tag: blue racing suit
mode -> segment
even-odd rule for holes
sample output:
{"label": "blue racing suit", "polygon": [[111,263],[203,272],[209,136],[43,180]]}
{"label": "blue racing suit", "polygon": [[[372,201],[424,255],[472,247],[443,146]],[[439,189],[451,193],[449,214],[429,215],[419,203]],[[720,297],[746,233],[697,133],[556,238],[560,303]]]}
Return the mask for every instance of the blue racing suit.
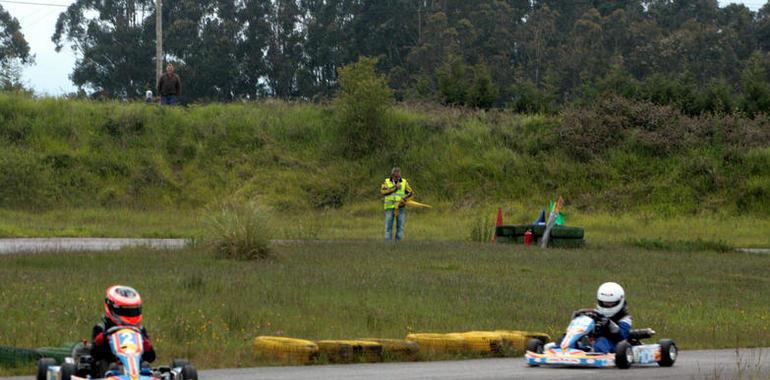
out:
{"label": "blue racing suit", "polygon": [[620,341],[628,339],[632,324],[632,318],[629,312],[627,303],[624,303],[623,308],[617,313],[609,318],[604,325],[598,326],[595,333],[594,351],[604,353],[615,353],[615,347]]}

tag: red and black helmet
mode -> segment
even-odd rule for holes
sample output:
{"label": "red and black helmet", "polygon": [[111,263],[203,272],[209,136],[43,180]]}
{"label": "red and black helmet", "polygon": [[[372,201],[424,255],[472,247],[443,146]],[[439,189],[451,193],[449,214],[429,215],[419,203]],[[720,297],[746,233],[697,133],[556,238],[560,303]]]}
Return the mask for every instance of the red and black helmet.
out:
{"label": "red and black helmet", "polygon": [[126,325],[135,326],[140,324],[142,320],[142,301],[138,292],[131,287],[119,285],[115,285],[107,289],[104,302],[105,314],[111,321],[117,325]]}

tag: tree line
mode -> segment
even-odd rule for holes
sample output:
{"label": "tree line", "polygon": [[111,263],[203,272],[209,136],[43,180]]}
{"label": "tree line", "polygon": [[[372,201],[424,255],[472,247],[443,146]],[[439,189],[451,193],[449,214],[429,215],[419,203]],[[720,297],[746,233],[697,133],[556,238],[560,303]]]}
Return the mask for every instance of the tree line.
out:
{"label": "tree line", "polygon": [[[227,101],[268,97],[315,100],[331,97],[337,89],[338,69],[365,56],[378,58],[377,70],[386,74],[397,99],[431,101],[475,107],[509,107],[522,112],[554,112],[569,104],[587,104],[608,91],[630,98],[675,105],[688,114],[742,111],[753,114],[770,110],[770,2],[755,12],[743,5],[719,6],[717,0],[202,0],[166,0],[163,10],[165,60],[175,64],[184,82],[184,98],[188,101]],[[78,0],[59,16],[52,39],[59,49],[69,44],[79,56],[70,79],[87,94],[116,98],[135,98],[154,86],[155,9],[153,0]]]}

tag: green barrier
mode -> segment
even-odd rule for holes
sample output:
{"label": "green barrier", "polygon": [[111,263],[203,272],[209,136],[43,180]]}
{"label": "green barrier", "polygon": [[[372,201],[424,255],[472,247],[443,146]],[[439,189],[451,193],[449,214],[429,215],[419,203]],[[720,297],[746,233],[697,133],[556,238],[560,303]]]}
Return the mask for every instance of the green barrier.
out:
{"label": "green barrier", "polygon": [[78,343],[66,343],[61,346],[57,347],[46,347],[40,348],[36,351],[43,357],[54,358],[58,362],[63,362],[66,357],[70,357],[74,348]]}
{"label": "green barrier", "polygon": [[[543,236],[545,229],[545,225],[505,225],[496,227],[496,235],[499,241],[500,237],[509,238],[507,239],[523,237],[527,230],[531,230],[533,234],[533,240],[538,240]],[[578,227],[556,226],[551,231],[551,238],[576,239],[584,239],[584,229]]]}
{"label": "green barrier", "polygon": [[14,367],[34,362],[42,356],[38,351],[29,349],[21,349],[13,347],[4,346],[0,346],[0,365],[7,367]]}

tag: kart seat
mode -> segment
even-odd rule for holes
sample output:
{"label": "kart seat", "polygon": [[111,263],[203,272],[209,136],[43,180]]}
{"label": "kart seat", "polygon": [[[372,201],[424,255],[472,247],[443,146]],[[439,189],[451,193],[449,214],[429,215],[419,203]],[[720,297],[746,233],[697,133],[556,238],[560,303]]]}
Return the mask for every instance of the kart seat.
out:
{"label": "kart seat", "polygon": [[648,328],[644,328],[642,329],[634,329],[630,330],[628,340],[638,340],[651,338],[655,333],[654,329]]}

